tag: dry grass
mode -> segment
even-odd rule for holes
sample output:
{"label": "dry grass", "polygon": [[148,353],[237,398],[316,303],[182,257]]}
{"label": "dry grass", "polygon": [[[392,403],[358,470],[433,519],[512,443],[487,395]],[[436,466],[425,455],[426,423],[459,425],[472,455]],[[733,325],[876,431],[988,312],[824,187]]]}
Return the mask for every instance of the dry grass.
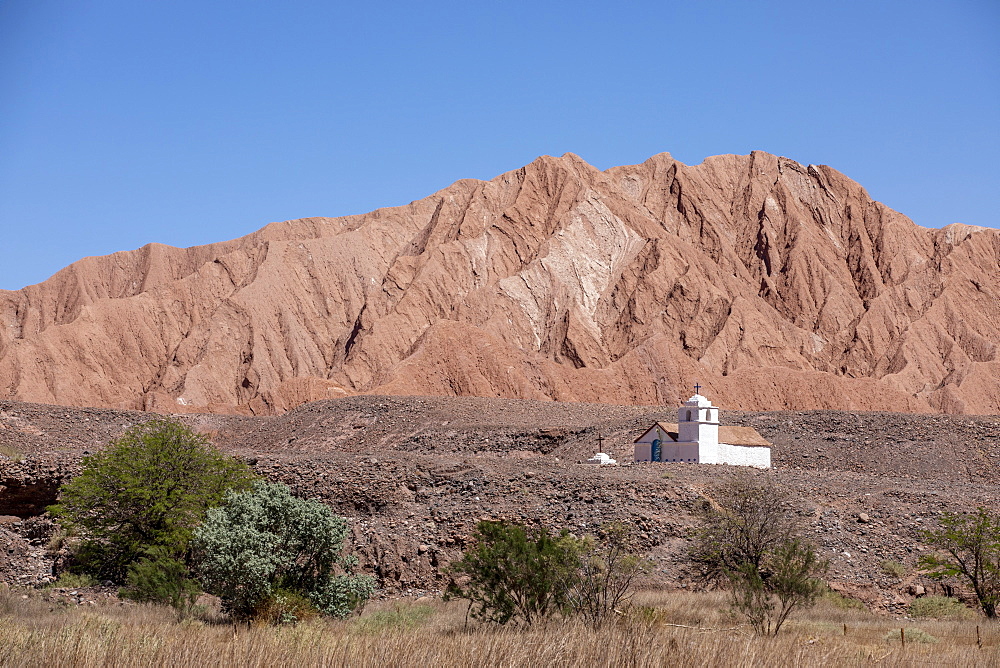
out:
{"label": "dry grass", "polygon": [[25,454],[12,446],[0,444],[0,454],[15,463],[21,463],[25,458]]}
{"label": "dry grass", "polygon": [[[295,626],[275,628],[243,628],[199,622],[178,622],[170,609],[136,605],[99,608],[54,608],[37,596],[24,600],[19,593],[0,593],[0,666],[238,666],[259,667],[300,666],[651,666],[847,666],[1000,665],[1000,627],[982,621],[903,623],[824,602],[793,620],[777,639],[754,638],[726,610],[725,598],[718,594],[645,593],[637,598],[635,610],[612,626],[597,631],[572,621],[531,629],[466,626],[464,604],[387,602],[371,606],[361,618],[338,622],[315,620]],[[896,632],[901,624],[939,639],[937,643],[900,643]],[[975,631],[978,622],[985,647],[976,646]]]}
{"label": "dry grass", "polygon": [[905,564],[891,560],[886,560],[881,562],[881,569],[883,573],[892,577],[899,579],[903,578],[909,571]]}

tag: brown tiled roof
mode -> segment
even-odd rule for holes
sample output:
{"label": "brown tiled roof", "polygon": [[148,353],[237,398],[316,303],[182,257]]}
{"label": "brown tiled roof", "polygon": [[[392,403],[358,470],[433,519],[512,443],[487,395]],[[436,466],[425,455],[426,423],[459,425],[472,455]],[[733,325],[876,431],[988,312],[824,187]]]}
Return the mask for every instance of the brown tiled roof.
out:
{"label": "brown tiled roof", "polygon": [[733,445],[750,446],[771,447],[771,443],[765,439],[753,427],[725,426],[719,426],[719,442]]}
{"label": "brown tiled roof", "polygon": [[651,431],[659,428],[660,432],[670,440],[677,441],[678,435],[678,424],[673,424],[660,422],[656,422],[649,428],[642,433],[634,442],[637,442]]}
{"label": "brown tiled roof", "polygon": [[[719,442],[733,445],[763,447],[771,447],[771,443],[764,439],[753,427],[725,426],[719,426]],[[674,441],[678,441],[678,424],[671,423],[656,422],[635,440],[637,441],[654,429],[659,428],[666,437]]]}

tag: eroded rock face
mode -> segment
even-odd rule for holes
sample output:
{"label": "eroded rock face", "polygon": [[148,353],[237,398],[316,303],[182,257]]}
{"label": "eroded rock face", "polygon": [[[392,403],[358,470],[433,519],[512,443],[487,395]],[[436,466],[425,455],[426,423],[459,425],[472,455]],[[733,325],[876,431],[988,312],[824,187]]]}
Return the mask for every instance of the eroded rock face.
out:
{"label": "eroded rock face", "polygon": [[159,245],[79,261],[39,285],[0,294],[0,397],[66,405],[184,411],[279,413],[304,402],[361,393],[483,396],[619,403],[675,404],[698,379],[717,405],[741,409],[824,408],[993,413],[1000,411],[1000,231],[959,225],[927,230],[869,198],[862,187],[836,171],[756,152],[748,156],[718,156],[688,167],[662,153],[639,165],[600,171],[573,155],[546,157],[488,182],[462,180],[424,200],[359,216],[277,222],[241,239],[183,250]]}

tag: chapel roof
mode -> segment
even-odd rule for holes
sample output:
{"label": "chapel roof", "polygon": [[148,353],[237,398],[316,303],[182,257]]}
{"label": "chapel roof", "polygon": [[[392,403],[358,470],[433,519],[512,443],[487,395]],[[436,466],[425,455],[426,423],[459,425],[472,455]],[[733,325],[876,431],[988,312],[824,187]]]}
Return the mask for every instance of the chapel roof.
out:
{"label": "chapel roof", "polygon": [[719,426],[719,442],[733,445],[750,446],[771,447],[771,443],[761,436],[757,430],[751,427],[733,426]]}
{"label": "chapel roof", "polygon": [[[755,447],[771,447],[771,443],[765,439],[753,427],[727,426],[719,426],[718,431],[719,443],[742,446]],[[651,431],[658,428],[669,439],[676,442],[678,438],[678,425],[674,423],[667,423],[657,421],[634,441],[639,441]]]}
{"label": "chapel roof", "polygon": [[676,442],[678,438],[678,424],[666,423],[657,421],[640,435],[635,441],[637,443],[648,434],[658,428],[663,435],[668,439]]}

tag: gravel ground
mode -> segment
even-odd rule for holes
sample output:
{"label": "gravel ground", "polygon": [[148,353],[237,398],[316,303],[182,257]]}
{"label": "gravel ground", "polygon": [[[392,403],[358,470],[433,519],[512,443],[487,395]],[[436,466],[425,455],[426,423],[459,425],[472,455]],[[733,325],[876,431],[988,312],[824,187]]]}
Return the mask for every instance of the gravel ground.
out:
{"label": "gravel ground", "polygon": [[[595,467],[580,463],[599,449],[625,463],[631,460],[632,440],[655,420],[674,421],[675,411],[669,408],[465,398],[360,396],[308,404],[278,417],[186,415],[181,419],[209,435],[220,448],[246,459],[265,477],[287,483],[301,496],[321,500],[350,520],[354,547],[364,569],[378,576],[386,592],[402,594],[440,590],[446,579],[441,570],[461,553],[477,521],[484,518],[505,518],[586,532],[609,520],[631,522],[641,544],[658,563],[646,586],[695,587],[683,558],[697,503],[712,485],[747,469],[685,464],[648,464]],[[834,588],[865,601],[873,610],[902,611],[914,586],[938,587],[918,574],[915,560],[925,550],[920,533],[942,512],[997,504],[1000,496],[1000,422],[997,416],[920,415],[878,412],[722,412],[722,424],[753,426],[773,443],[773,470],[750,473],[771,478],[791,491],[807,533],[831,563],[829,579]],[[55,501],[59,483],[78,472],[80,459],[129,426],[150,417],[145,413],[0,402],[0,580],[23,584],[46,582],[60,551],[46,547],[52,528],[41,512]],[[905,576],[889,575],[881,565],[888,560],[905,566]]]}

